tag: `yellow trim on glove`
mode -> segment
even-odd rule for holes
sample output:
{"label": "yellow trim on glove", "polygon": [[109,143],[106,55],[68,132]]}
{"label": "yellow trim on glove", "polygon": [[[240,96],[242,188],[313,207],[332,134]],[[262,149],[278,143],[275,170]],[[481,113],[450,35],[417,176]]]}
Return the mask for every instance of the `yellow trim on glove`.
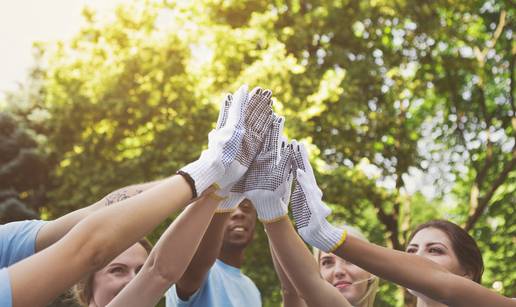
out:
{"label": "yellow trim on glove", "polygon": [[332,253],[338,248],[346,241],[347,237],[347,230],[344,230],[344,231],[341,238],[329,251],[329,253]]}

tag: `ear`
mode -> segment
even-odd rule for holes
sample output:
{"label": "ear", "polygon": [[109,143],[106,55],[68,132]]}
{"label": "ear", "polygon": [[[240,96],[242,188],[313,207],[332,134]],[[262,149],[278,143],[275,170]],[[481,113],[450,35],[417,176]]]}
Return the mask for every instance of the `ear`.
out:
{"label": "ear", "polygon": [[474,276],[473,273],[470,272],[466,270],[463,270],[467,273],[462,274],[462,276],[468,279],[473,280]]}

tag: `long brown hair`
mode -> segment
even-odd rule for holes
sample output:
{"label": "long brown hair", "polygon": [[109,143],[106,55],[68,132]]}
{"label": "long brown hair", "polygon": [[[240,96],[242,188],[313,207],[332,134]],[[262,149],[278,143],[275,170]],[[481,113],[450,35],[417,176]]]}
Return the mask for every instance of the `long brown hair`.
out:
{"label": "long brown hair", "polygon": [[[76,302],[81,306],[85,307],[89,306],[89,304],[93,296],[93,282],[94,276],[96,272],[92,272],[87,275],[79,282],[73,287],[73,295]],[[137,243],[141,245],[147,252],[149,255],[152,249],[152,245],[147,238],[141,238]]]}
{"label": "long brown hair", "polygon": [[408,242],[412,241],[413,237],[421,230],[427,228],[434,228],[440,230],[446,234],[452,244],[452,248],[457,257],[459,262],[466,271],[467,273],[471,275],[473,281],[480,283],[484,268],[483,259],[480,251],[474,239],[463,229],[457,225],[447,220],[432,220],[420,225],[413,231],[409,238]]}

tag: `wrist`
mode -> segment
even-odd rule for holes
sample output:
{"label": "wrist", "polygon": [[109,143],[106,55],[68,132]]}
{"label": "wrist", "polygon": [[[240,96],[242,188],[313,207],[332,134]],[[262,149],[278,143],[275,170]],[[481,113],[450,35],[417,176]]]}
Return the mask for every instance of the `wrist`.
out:
{"label": "wrist", "polygon": [[222,177],[224,176],[224,170],[221,164],[216,161],[212,159],[207,159],[204,152],[199,159],[187,165],[180,170],[178,174],[182,175],[189,184],[193,186],[192,193],[195,198],[202,194],[207,188],[211,186]]}
{"label": "wrist", "polygon": [[221,202],[216,210],[216,213],[230,213],[234,211],[235,211],[238,206],[244,199],[244,195],[240,193],[229,193],[229,195]]}
{"label": "wrist", "polygon": [[300,229],[299,231],[304,240],[311,245],[317,248],[326,252],[332,252],[344,243],[347,236],[347,232],[343,229],[336,227],[329,223],[326,219],[322,219],[317,225],[317,227],[311,226],[305,227]]}
{"label": "wrist", "polygon": [[247,198],[251,200],[256,209],[259,220],[263,223],[270,223],[278,221],[287,216],[288,212],[287,207],[280,198],[273,195],[268,195],[267,191],[257,191],[248,195],[246,194]]}

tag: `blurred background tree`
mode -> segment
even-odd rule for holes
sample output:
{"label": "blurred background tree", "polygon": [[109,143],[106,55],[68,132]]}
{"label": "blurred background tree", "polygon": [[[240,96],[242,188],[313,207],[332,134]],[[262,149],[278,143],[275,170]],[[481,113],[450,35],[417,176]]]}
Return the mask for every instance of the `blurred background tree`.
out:
{"label": "blurred background tree", "polygon": [[17,124],[14,118],[6,113],[0,112],[0,219],[0,223],[7,223],[13,221],[38,218],[39,207],[44,203],[45,184],[48,171],[46,167],[44,156],[39,152],[37,143],[21,125]]}
{"label": "blurred background tree", "polygon": [[[276,101],[275,110],[287,118],[286,129],[288,136],[308,143],[324,198],[334,207],[333,219],[360,227],[373,242],[402,250],[413,227],[432,218],[446,218],[463,226],[476,238],[483,252],[486,268],[482,284],[508,296],[516,296],[515,240],[516,150],[516,110],[514,100],[514,9],[510,1],[423,0],[419,1],[236,1],[206,0],[170,2],[154,1],[136,2],[118,7],[111,18],[102,18],[89,8],[84,10],[85,27],[70,41],[36,45],[37,64],[28,83],[7,97],[6,110],[37,138],[46,155],[46,194],[35,207],[45,218],[53,218],[91,203],[120,186],[167,176],[196,157],[206,144],[206,136],[214,123],[219,101],[225,92],[236,90],[242,82],[272,88]],[[244,269],[260,287],[265,306],[278,306],[280,296],[263,231],[259,230]],[[411,296],[389,283],[382,283],[376,306],[401,306],[414,304]],[[163,226],[152,235],[157,238]]]}

